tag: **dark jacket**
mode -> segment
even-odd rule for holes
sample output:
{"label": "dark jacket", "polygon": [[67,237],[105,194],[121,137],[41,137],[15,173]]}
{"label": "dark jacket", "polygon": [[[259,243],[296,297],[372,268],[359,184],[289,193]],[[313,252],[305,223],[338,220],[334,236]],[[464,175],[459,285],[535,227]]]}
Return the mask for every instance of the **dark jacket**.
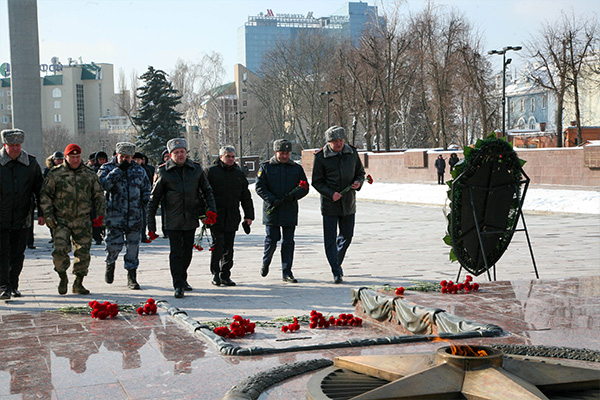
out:
{"label": "dark jacket", "polygon": [[116,156],[111,161],[102,165],[99,170],[98,174],[100,182],[106,192],[107,213],[106,216],[106,226],[119,228],[123,229],[128,228],[132,229],[141,228],[143,219],[143,213],[146,213],[146,206],[149,201],[151,186],[145,170],[134,161],[126,171],[119,169]]}
{"label": "dark jacket", "polygon": [[455,166],[459,161],[459,159],[457,155],[456,154],[452,154],[449,159],[448,163],[449,163],[451,173],[453,171]]}
{"label": "dark jacket", "polygon": [[436,169],[438,173],[444,173],[445,171],[446,163],[444,159],[442,158],[437,158],[434,164]]}
{"label": "dark jacket", "polygon": [[[32,221],[31,214],[31,210],[34,205],[33,201],[34,197],[39,206],[40,192],[42,186],[43,180],[41,169],[35,157],[22,150],[20,155],[14,160],[9,157],[4,148],[0,148],[0,229],[25,229],[31,227]],[[43,216],[40,208],[38,216]]]}
{"label": "dark jacket", "polygon": [[219,231],[237,231],[241,221],[241,217],[239,209],[241,203],[244,213],[244,219],[255,220],[254,210],[250,192],[248,188],[248,182],[242,170],[235,164],[228,166],[219,159],[217,159],[214,164],[206,170],[206,174],[213,189],[217,210],[217,222],[210,228]]}
{"label": "dark jacket", "polygon": [[187,159],[183,166],[178,166],[174,161],[170,160],[160,166],[156,173],[156,180],[153,186],[148,207],[148,230],[156,233],[156,211],[163,198],[162,216],[166,221],[165,226],[167,230],[195,230],[199,225],[199,217],[205,215],[206,209],[215,211],[215,203],[212,189],[200,164]]}
{"label": "dark jacket", "polygon": [[[299,188],[299,181],[307,181],[305,173],[302,167],[290,159],[287,163],[280,163],[274,155],[269,161],[261,164],[258,174],[258,179],[256,185],[257,194],[264,200],[263,205],[263,225],[288,226],[294,226],[298,224],[298,200],[307,195],[309,190],[305,189]],[[293,191],[293,200],[284,202],[269,215],[267,211],[276,199],[283,199],[286,195]]]}
{"label": "dark jacket", "polygon": [[312,185],[321,195],[321,211],[322,215],[333,216],[344,216],[356,213],[356,195],[355,190],[350,190],[343,194],[341,199],[334,202],[332,197],[335,192],[339,193],[344,189],[356,181],[362,183],[357,190],[361,190],[365,174],[364,168],[355,148],[345,143],[341,153],[334,153],[327,144],[315,154],[313,165],[312,180]]}

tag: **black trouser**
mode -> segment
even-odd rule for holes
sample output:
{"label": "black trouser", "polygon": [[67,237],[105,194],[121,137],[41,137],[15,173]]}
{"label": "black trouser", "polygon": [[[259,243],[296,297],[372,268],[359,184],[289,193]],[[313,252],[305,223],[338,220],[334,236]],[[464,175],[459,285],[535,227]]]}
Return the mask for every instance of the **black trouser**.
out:
{"label": "black trouser", "polygon": [[235,231],[218,231],[210,229],[213,237],[214,248],[211,254],[211,262],[210,266],[212,275],[218,275],[222,279],[229,279],[231,275],[231,270],[233,266],[233,253],[234,241],[236,233]]}
{"label": "black trouser", "polygon": [[187,271],[192,259],[193,246],[195,237],[195,229],[193,230],[167,230],[170,246],[170,256],[169,254],[170,267],[174,288],[183,288],[187,282]]}
{"label": "black trouser", "polygon": [[444,184],[444,180],[443,175],[444,177],[444,172],[439,172],[437,173],[438,177],[438,184]]}
{"label": "black trouser", "polygon": [[0,229],[0,288],[2,291],[7,290],[14,290],[18,289],[19,277],[23,267],[24,255],[30,229],[31,228],[17,229],[12,230]]}

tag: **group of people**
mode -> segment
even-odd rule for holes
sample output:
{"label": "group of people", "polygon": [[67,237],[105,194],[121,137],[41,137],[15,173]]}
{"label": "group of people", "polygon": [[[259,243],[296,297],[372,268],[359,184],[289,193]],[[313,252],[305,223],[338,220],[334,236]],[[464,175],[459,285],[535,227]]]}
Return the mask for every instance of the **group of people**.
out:
{"label": "group of people", "polygon": [[[193,290],[187,279],[193,251],[196,230],[202,222],[209,224],[213,246],[210,263],[213,286],[236,286],[231,278],[235,236],[241,222],[247,234],[255,217],[247,176],[235,161],[236,154],[233,146],[222,147],[214,164],[206,168],[189,158],[186,140],[179,137],[168,141],[161,165],[151,172],[142,153],[137,153],[134,144],[126,142],[117,143],[113,158],[102,160],[95,154],[94,165],[85,165],[81,159],[82,149],[74,142],[50,156],[43,174],[34,156],[28,154],[21,148],[26,134],[20,129],[3,130],[1,134],[3,146],[0,150],[0,182],[2,186],[0,202],[0,300],[20,296],[19,278],[23,265],[27,234],[31,228],[31,210],[36,204],[38,209],[38,224],[49,226],[54,243],[53,258],[54,268],[59,277],[58,294],[65,295],[69,289],[67,271],[71,264],[69,253],[73,251],[73,294],[90,294],[82,284],[89,267],[93,228],[106,227],[106,259],[105,282],[112,285],[119,255],[125,246],[124,267],[127,272],[127,286],[133,290],[140,290],[137,274],[140,242],[157,238],[156,213],[160,205],[163,227],[170,244],[169,264],[175,298],[182,298],[186,291]],[[345,142],[345,129],[334,125],[325,132],[326,145],[315,153],[311,185],[320,193],[325,252],[336,285],[343,282],[342,262],[353,237],[356,209],[356,191],[360,189],[365,178],[365,171],[356,149]],[[266,227],[261,275],[267,276],[277,245],[281,241],[282,278],[284,282],[298,283],[292,272],[295,228],[298,224],[298,201],[309,193],[307,178],[301,165],[291,160],[292,142],[281,139],[274,142],[275,156],[260,165],[255,191],[263,200],[263,223]],[[207,218],[210,213],[217,216],[213,221]]]}

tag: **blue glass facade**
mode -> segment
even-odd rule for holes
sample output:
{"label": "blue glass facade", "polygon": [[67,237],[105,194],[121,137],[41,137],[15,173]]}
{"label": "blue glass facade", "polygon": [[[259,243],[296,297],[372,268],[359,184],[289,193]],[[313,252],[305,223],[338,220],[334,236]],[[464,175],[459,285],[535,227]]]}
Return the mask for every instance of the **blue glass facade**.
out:
{"label": "blue glass facade", "polygon": [[371,21],[377,17],[377,8],[366,3],[349,2],[329,17],[314,18],[311,11],[306,14],[260,14],[256,16],[250,16],[245,24],[238,29],[238,62],[254,72],[259,72],[264,54],[271,50],[279,41],[292,39],[301,32],[316,29],[340,38],[351,38],[353,44],[357,45],[361,34]]}

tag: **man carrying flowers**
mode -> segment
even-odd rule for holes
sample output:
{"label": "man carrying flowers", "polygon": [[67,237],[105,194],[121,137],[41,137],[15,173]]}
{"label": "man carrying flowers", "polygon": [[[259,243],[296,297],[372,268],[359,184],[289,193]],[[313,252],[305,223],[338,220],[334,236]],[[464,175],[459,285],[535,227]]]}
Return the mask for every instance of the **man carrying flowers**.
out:
{"label": "man carrying flowers", "polygon": [[338,126],[331,126],[325,133],[326,145],[315,154],[312,175],[312,184],[321,196],[321,211],[323,218],[324,244],[326,256],[331,268],[336,284],[342,283],[343,270],[341,266],[348,248],[352,240],[354,230],[356,206],[356,190],[360,190],[365,177],[365,171],[356,149],[349,145],[344,143],[346,137],[345,130]]}
{"label": "man carrying flowers", "polygon": [[309,190],[305,173],[302,167],[289,158],[293,146],[289,140],[281,139],[274,142],[273,147],[275,154],[270,160],[261,164],[256,185],[257,194],[264,200],[263,207],[263,223],[266,227],[266,235],[264,243],[264,251],[261,275],[266,278],[278,242],[282,237],[281,250],[283,282],[298,283],[292,273],[295,228],[298,222],[298,200],[307,195]]}

